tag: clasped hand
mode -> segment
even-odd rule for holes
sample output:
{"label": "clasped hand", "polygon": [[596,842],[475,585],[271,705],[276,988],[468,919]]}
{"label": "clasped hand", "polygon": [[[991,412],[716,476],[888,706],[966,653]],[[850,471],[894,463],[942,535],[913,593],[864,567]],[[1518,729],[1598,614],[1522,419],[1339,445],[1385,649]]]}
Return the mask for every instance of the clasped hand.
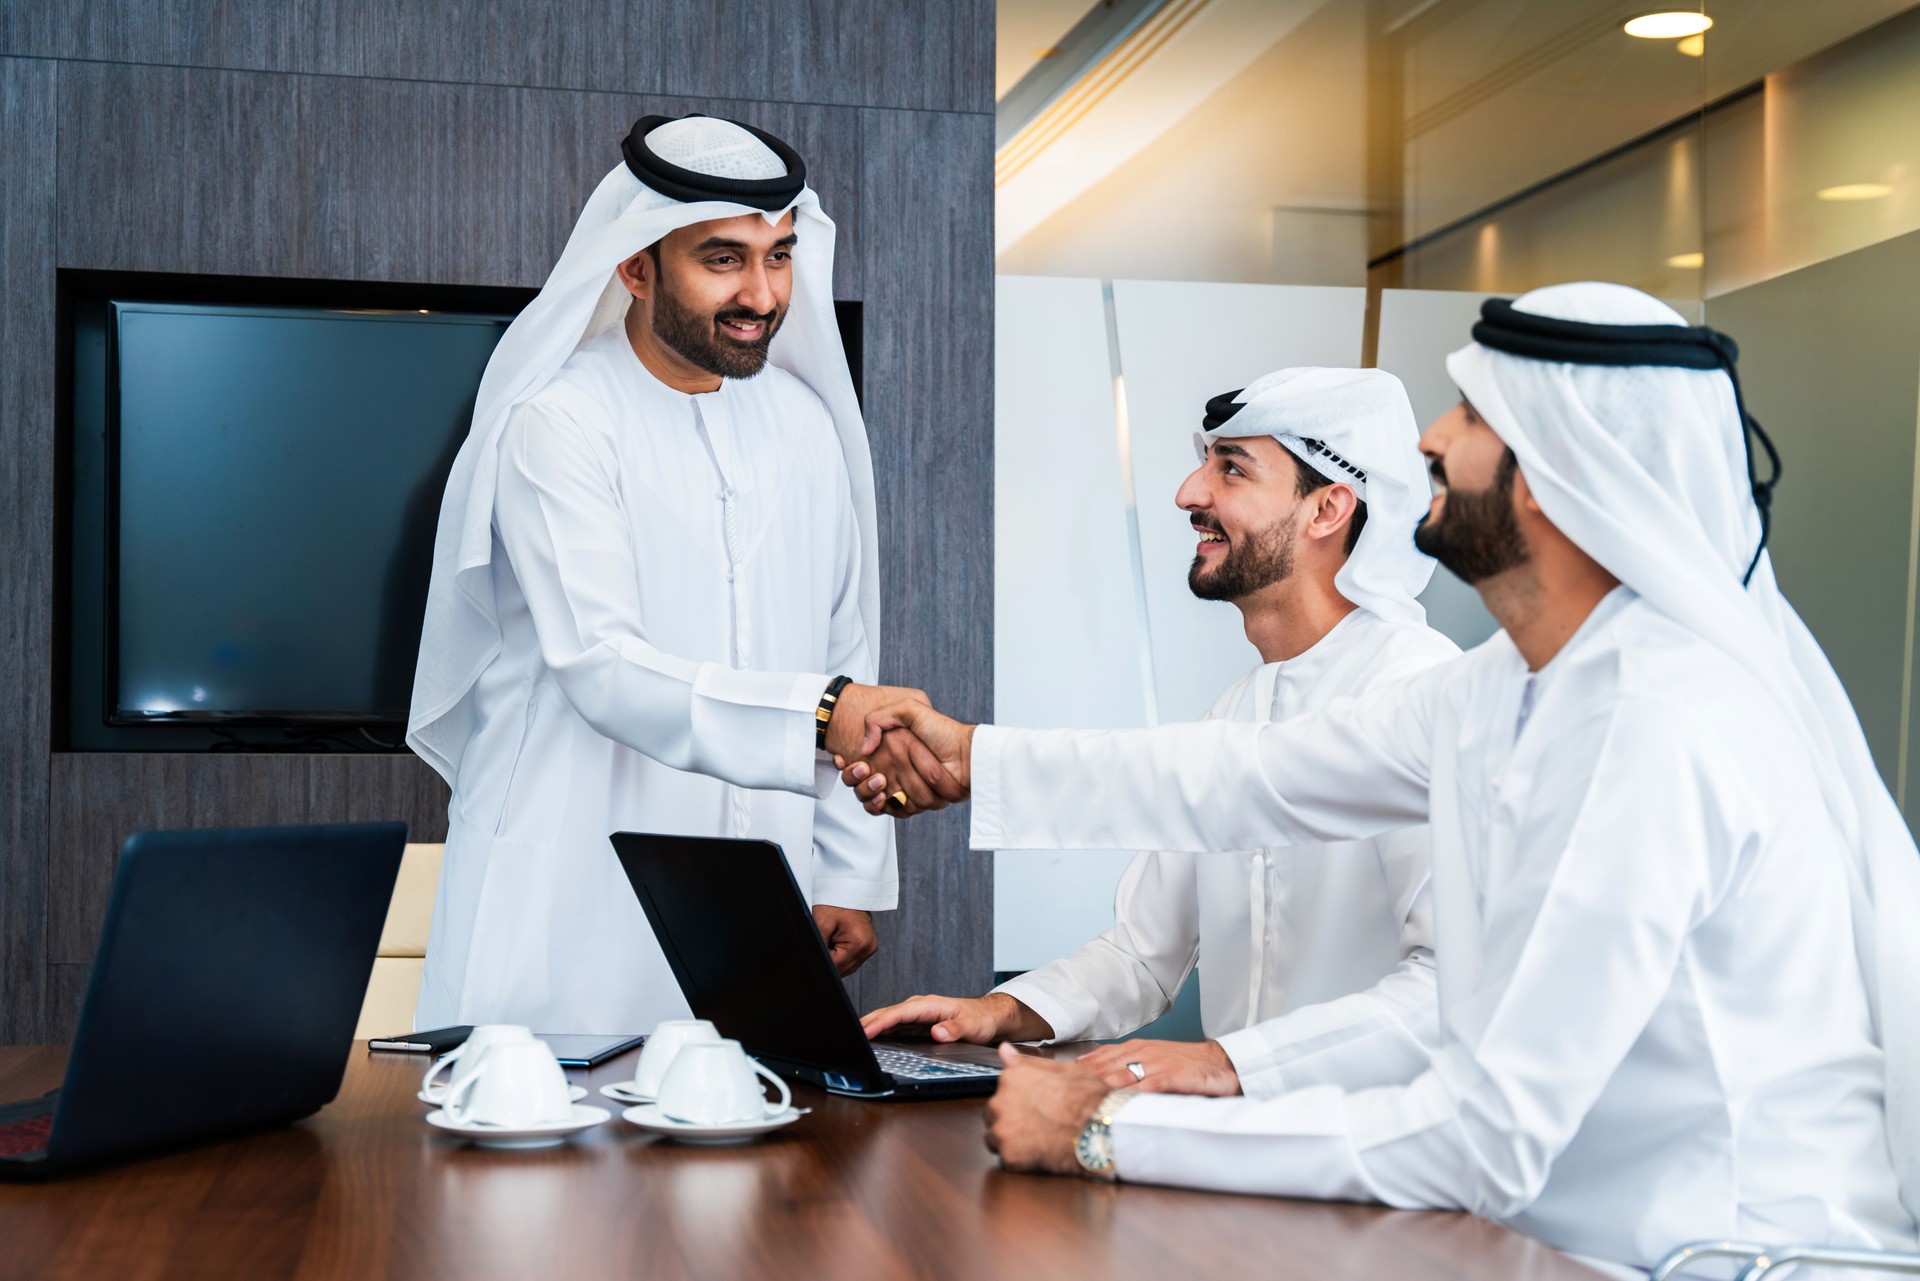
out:
{"label": "clasped hand", "polygon": [[914,688],[853,685],[843,688],[827,731],[827,746],[846,784],[854,789],[869,813],[905,815],[942,808],[971,794],[968,755],[972,729],[933,710],[924,692]]}

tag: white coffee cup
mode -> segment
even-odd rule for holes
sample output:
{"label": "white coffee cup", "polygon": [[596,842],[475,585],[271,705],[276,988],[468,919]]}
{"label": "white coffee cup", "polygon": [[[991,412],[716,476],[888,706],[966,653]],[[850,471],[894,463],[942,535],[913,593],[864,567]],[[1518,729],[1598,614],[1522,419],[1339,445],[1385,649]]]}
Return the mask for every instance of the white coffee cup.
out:
{"label": "white coffee cup", "polygon": [[518,1025],[481,1025],[473,1028],[465,1042],[435,1060],[422,1080],[422,1093],[430,1093],[440,1072],[451,1067],[449,1089],[465,1080],[478,1066],[488,1049],[497,1044],[526,1043],[534,1039],[529,1027]]}
{"label": "white coffee cup", "polygon": [[672,1062],[684,1045],[695,1043],[717,1043],[721,1038],[715,1026],[709,1021],[688,1019],[662,1021],[647,1038],[642,1048],[631,1087],[634,1094],[643,1098],[657,1098],[664,1078]]}
{"label": "white coffee cup", "polygon": [[[792,1097],[785,1081],[749,1056],[737,1041],[723,1039],[715,1042],[696,1042],[682,1045],[662,1081],[657,1100],[658,1111],[671,1119],[693,1124],[716,1126],[761,1121],[788,1111]],[[765,1098],[759,1079],[771,1082],[778,1091],[778,1101]]]}
{"label": "white coffee cup", "polygon": [[505,1128],[523,1128],[567,1121],[572,1118],[572,1103],[568,1079],[548,1044],[530,1037],[526,1040],[491,1044],[476,1066],[449,1087],[443,1107],[447,1119],[457,1125],[483,1124]]}

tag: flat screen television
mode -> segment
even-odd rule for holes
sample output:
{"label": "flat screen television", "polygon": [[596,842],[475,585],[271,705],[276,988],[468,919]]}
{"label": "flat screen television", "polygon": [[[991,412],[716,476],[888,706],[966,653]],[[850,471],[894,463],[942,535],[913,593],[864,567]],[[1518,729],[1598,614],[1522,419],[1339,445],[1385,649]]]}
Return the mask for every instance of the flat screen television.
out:
{"label": "flat screen television", "polygon": [[73,301],[72,527],[73,589],[69,746],[80,748],[319,745],[397,747],[409,703],[437,518],[448,469],[469,428],[475,394],[489,356],[517,310],[516,297],[470,299],[480,305],[397,307],[387,286],[382,306],[83,296]]}
{"label": "flat screen television", "polygon": [[[466,435],[484,364],[512,318],[535,294],[527,289],[62,271],[63,397],[61,404],[63,641],[55,646],[64,714],[55,720],[55,747],[78,751],[401,750],[445,475]],[[861,382],[861,304],[835,303],[857,393]]]}

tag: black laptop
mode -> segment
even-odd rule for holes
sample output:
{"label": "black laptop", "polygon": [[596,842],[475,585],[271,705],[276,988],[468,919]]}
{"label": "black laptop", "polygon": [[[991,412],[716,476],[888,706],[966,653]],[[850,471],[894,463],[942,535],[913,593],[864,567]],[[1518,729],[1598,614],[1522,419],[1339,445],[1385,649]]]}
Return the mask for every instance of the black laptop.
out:
{"label": "black laptop", "polygon": [[610,837],[692,1011],[774,1070],[846,1095],[904,1100],[986,1095],[994,1091],[1001,1066],[991,1047],[953,1046],[934,1054],[900,1044],[868,1041],[780,847],[765,841],[619,833]]}
{"label": "black laptop", "polygon": [[39,1178],[90,1164],[292,1122],[311,1114],[336,1097],[347,1063],[406,840],[404,823],[140,833],[125,842],[63,1084],[47,1097],[0,1107],[0,1181]]}

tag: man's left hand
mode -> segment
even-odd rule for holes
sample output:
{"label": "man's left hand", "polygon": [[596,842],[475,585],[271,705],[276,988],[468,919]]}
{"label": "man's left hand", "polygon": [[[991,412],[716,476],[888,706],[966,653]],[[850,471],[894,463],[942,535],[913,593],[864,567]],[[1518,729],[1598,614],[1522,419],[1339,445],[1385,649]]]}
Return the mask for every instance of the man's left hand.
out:
{"label": "man's left hand", "polygon": [[1074,1150],[1079,1135],[1110,1090],[1098,1075],[1078,1063],[1021,1054],[1012,1044],[1002,1044],[1000,1054],[1004,1068],[995,1094],[985,1109],[988,1148],[998,1154],[1004,1168],[1016,1171],[1076,1174],[1083,1172]]}
{"label": "man's left hand", "polygon": [[[1109,1089],[1124,1088],[1158,1092],[1216,1096],[1240,1095],[1242,1087],[1232,1062],[1218,1041],[1186,1042],[1155,1040],[1135,1040],[1100,1047],[1083,1056],[1077,1061],[1098,1074]],[[1139,1063],[1146,1075],[1137,1077],[1128,1064]]]}
{"label": "man's left hand", "polygon": [[878,950],[877,937],[870,913],[863,910],[816,904],[811,909],[817,927],[842,978],[852,974]]}

